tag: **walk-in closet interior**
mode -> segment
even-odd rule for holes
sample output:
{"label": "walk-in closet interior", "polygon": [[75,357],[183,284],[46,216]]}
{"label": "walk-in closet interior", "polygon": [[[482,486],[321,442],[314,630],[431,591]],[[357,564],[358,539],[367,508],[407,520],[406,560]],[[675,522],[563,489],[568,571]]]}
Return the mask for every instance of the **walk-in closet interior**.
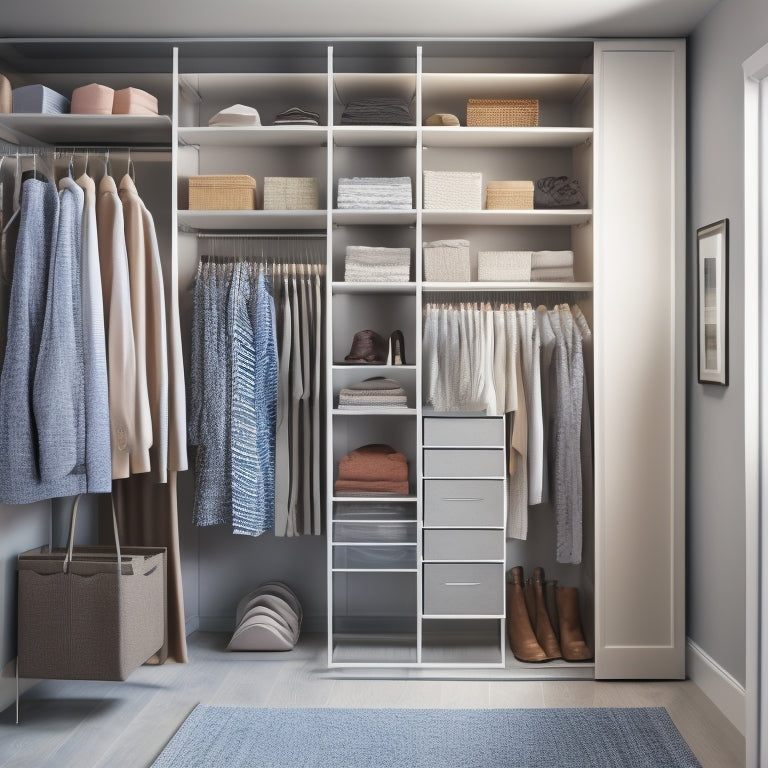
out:
{"label": "walk-in closet interior", "polygon": [[[186,634],[198,629],[232,632],[239,599],[264,581],[290,584],[304,607],[303,631],[327,633],[329,667],[419,667],[438,677],[457,667],[514,678],[684,678],[683,422],[685,47],[680,41],[256,40],[56,43],[7,39],[0,44],[0,59],[14,87],[37,82],[64,93],[90,83],[145,89],[158,98],[158,116],[0,114],[6,203],[17,161],[29,170],[35,152],[56,165],[120,177],[129,170],[156,226],[166,306],[179,314],[190,460],[170,468],[178,490],[179,573]],[[576,587],[590,661],[528,664],[515,660],[508,641],[508,572],[517,565],[530,578],[537,566],[561,587]],[[549,324],[579,332],[579,372],[563,357],[561,371],[581,382],[567,449],[575,464],[539,438],[536,487],[531,433],[548,429],[513,358],[526,347],[517,318],[525,312],[533,329],[538,306]],[[227,425],[238,418],[214,317],[238,280],[264,311],[256,325],[243,326],[274,366],[239,393],[274,414],[273,472],[263,471],[261,447]],[[585,200],[575,208],[468,208],[436,205],[428,184],[457,172],[481,177],[483,201],[489,182],[552,177],[578,178]],[[487,253],[571,251],[573,273],[540,279],[488,279]],[[248,210],[196,209],[190,203],[192,178],[236,173],[257,179],[255,206]],[[535,127],[466,127],[469,99],[537,99],[540,116]],[[388,446],[405,459],[384,494],[345,476],[353,462],[388,462],[359,454],[365,446]],[[397,179],[411,201],[393,206],[338,205],[350,179]],[[316,207],[299,210],[264,206],[265,178],[315,178]],[[351,253],[380,248],[399,249],[398,279],[347,279]],[[409,124],[357,124],[341,118],[349,104],[364,98],[407,103]],[[356,387],[373,376],[395,381],[397,406],[354,407]],[[446,279],[428,260],[442,242],[468,241],[464,274]],[[209,125],[210,118],[237,103],[257,108],[261,125]],[[275,117],[294,106],[318,116],[307,124],[273,124]],[[372,330],[387,346],[364,361],[354,350]],[[68,506],[55,504],[53,535],[69,527]],[[424,124],[438,112],[458,115],[460,126]],[[231,397],[232,408],[213,426],[212,403]],[[528,409],[528,441],[514,430],[523,404]],[[539,397],[557,397],[545,375],[537,382]],[[4,623],[11,623],[12,600],[4,599]],[[536,329],[536,361],[547,346]]]}

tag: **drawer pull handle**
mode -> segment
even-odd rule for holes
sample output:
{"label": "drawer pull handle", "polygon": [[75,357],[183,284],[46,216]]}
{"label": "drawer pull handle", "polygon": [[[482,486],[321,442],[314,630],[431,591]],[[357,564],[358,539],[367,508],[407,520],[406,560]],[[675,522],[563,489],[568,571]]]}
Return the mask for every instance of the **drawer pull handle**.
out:
{"label": "drawer pull handle", "polygon": [[445,501],[468,502],[477,502],[485,500],[482,498],[466,497],[468,498],[460,497],[447,497],[442,499]]}
{"label": "drawer pull handle", "polygon": [[446,582],[444,586],[480,586],[482,582]]}

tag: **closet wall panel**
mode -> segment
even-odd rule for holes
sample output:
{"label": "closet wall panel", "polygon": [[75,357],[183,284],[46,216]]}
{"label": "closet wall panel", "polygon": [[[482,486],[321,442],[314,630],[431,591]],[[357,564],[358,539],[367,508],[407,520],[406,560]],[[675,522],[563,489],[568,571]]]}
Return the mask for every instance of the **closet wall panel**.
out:
{"label": "closet wall panel", "polygon": [[595,334],[596,611],[596,677],[607,678],[684,677],[684,542],[683,519],[684,405],[683,394],[684,270],[684,43],[675,42],[643,43],[603,43],[596,45],[596,185],[595,324],[601,331]]}

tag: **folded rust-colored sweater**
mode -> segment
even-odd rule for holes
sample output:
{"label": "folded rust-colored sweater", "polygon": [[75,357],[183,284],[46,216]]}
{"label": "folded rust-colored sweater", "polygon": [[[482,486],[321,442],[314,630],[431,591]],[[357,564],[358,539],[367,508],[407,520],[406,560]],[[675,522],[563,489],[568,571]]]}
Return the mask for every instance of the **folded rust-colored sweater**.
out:
{"label": "folded rust-colored sweater", "polygon": [[338,480],[385,481],[408,481],[408,463],[406,458],[391,447],[384,444],[369,444],[352,451],[339,460]]}
{"label": "folded rust-colored sweater", "polygon": [[336,480],[334,487],[334,492],[338,495],[370,496],[391,495],[405,496],[409,494],[409,485],[407,480],[401,481],[395,481],[377,480],[373,481],[355,480]]}

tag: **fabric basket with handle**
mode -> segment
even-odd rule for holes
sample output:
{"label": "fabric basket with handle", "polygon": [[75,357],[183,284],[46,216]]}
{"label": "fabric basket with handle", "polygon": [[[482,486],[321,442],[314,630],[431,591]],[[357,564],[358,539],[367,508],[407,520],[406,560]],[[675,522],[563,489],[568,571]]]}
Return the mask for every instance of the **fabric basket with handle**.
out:
{"label": "fabric basket with handle", "polygon": [[130,673],[158,652],[163,662],[166,651],[166,549],[158,547],[120,547],[113,507],[116,548],[73,546],[79,496],[73,510],[67,549],[51,550],[46,546],[20,554],[18,560],[18,670],[20,677],[50,679],[125,680]]}

